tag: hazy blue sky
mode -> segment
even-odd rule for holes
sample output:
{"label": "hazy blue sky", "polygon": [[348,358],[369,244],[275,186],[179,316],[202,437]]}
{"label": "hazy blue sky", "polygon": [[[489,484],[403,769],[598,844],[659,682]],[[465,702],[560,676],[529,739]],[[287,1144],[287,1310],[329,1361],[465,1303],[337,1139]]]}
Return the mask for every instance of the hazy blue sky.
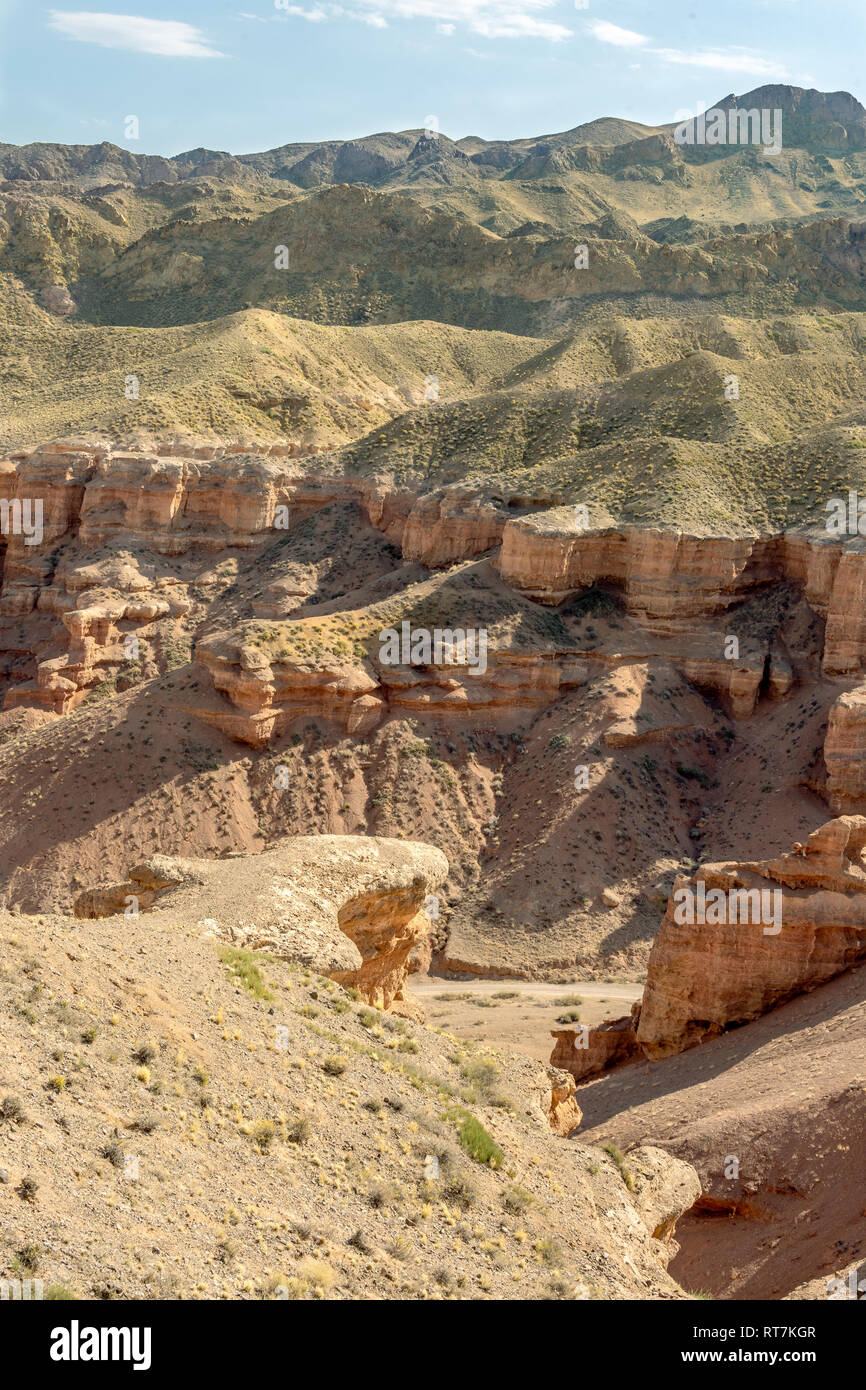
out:
{"label": "hazy blue sky", "polygon": [[[42,5],[35,0],[0,0],[0,141],[113,142],[141,152],[168,154],[199,146],[245,153],[297,140],[336,138],[421,126],[434,114],[444,134],[505,138],[561,130],[600,115],[617,115],[651,123],[672,120],[733,92],[739,94],[770,80],[851,92],[865,100],[866,2],[859,0],[598,0],[407,0],[128,0],[112,0],[100,9]],[[139,116],[139,140],[124,138],[124,117]]]}

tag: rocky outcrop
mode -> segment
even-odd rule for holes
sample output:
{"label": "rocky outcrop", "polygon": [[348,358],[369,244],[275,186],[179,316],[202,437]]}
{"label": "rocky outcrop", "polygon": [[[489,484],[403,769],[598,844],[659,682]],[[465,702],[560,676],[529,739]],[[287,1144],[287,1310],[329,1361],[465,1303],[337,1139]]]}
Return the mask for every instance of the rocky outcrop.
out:
{"label": "rocky outcrop", "polygon": [[209,673],[215,692],[227,698],[190,707],[193,714],[239,741],[261,747],[301,716],[331,721],[346,733],[362,736],[375,729],[389,711],[445,715],[449,718],[481,716],[512,718],[517,711],[544,709],[563,692],[585,683],[589,671],[585,663],[540,653],[524,654],[509,652],[491,654],[485,674],[473,674],[458,665],[385,666],[373,654],[365,661],[346,660],[332,654],[304,655],[270,650],[251,634],[213,633],[196,645],[195,657]]}
{"label": "rocky outcrop", "polygon": [[[127,658],[121,643],[131,635],[148,642],[153,622],[184,615],[194,605],[203,554],[264,549],[280,540],[287,529],[334,502],[351,502],[410,559],[435,568],[479,554],[498,544],[506,521],[517,510],[548,505],[551,498],[518,498],[491,480],[483,489],[454,486],[422,494],[372,478],[308,472],[292,458],[298,450],[282,444],[251,452],[230,445],[164,446],[149,453],[109,448],[105,443],[69,440],[43,445],[0,462],[0,503],[11,509],[0,542],[5,544],[0,591],[0,650],[4,651],[5,707],[32,707],[63,715],[75,708],[93,687],[122,673]],[[239,672],[229,672],[221,652],[201,656],[214,676],[222,669],[226,684],[214,683],[245,710],[255,704],[262,730],[246,741],[263,741],[279,724],[280,704],[322,714],[350,705],[371,690],[369,677],[346,670],[277,673],[272,700],[252,695],[254,680],[243,656]],[[252,603],[262,618],[283,616],[310,596],[288,577]],[[350,719],[351,732],[365,732],[378,705],[362,699]],[[28,535],[16,521],[15,508],[39,520]],[[405,683],[409,704],[418,698],[412,674]],[[232,735],[244,722],[227,719],[223,724]],[[274,719],[263,711],[266,704],[277,710]]]}
{"label": "rocky outcrop", "polygon": [[823,825],[789,853],[764,861],[702,865],[691,877],[678,876],[650,954],[644,995],[629,1015],[591,1029],[569,1028],[551,1031],[555,1042],[550,1061],[582,1082],[633,1060],[666,1058],[755,1019],[803,993],[820,986],[866,959],[866,816],[841,816]]}
{"label": "rocky outcrop", "polygon": [[210,674],[214,689],[228,700],[208,708],[196,705],[196,715],[241,742],[261,747],[295,719],[304,716],[331,719],[349,733],[363,734],[378,724],[384,708],[378,683],[360,664],[333,658],[320,661],[271,657],[253,642],[238,642],[229,635],[217,634],[198,644],[195,656]]}
{"label": "rocky outcrop", "polygon": [[[828,981],[866,957],[866,867],[861,856],[866,842],[866,817],[844,816],[823,825],[787,855],[759,862],[703,865],[691,879],[678,878],[651,953],[636,1035],[639,1049],[650,1058],[666,1056],[757,1017],[794,996]],[[694,920],[679,923],[692,905]]]}
{"label": "rocky outcrop", "polygon": [[631,1177],[631,1200],[648,1231],[661,1245],[667,1263],[678,1251],[679,1247],[674,1238],[676,1222],[698,1199],[701,1189],[698,1174],[691,1165],[654,1146],[641,1145],[628,1151],[625,1157],[625,1164]]}
{"label": "rocky outcrop", "polygon": [[575,1080],[568,1071],[549,1064],[547,1072],[551,1088],[549,1112],[549,1121],[551,1129],[562,1137],[566,1137],[578,1128],[583,1114],[575,1098]]}
{"label": "rocky outcrop", "polygon": [[840,695],[831,708],[824,745],[824,759],[826,770],[826,795],[831,810],[838,814],[866,811],[866,685]]}
{"label": "rocky outcrop", "polygon": [[615,1020],[607,1021],[595,1028],[567,1028],[550,1031],[555,1042],[550,1064],[564,1069],[577,1081],[584,1081],[628,1060],[639,1052],[633,1013]]}
{"label": "rocky outcrop", "polygon": [[621,586],[629,611],[651,618],[706,616],[724,611],[741,597],[749,586],[770,575],[771,547],[756,536],[738,538],[688,536],[662,527],[585,527],[576,516],[574,507],[560,507],[537,516],[514,519],[505,527],[500,562],[501,575],[509,584],[541,602],[556,604],[582,589],[604,581]]}
{"label": "rocky outcrop", "polygon": [[95,917],[155,909],[203,926],[211,934],[244,949],[261,950],[308,967],[356,989],[367,1002],[383,1009],[406,1011],[413,1007],[405,992],[409,955],[430,930],[423,902],[444,883],[449,868],[444,854],[429,845],[367,837],[323,835],[290,839],[259,855],[234,857],[222,861],[155,856],[131,869],[128,882],[82,893],[74,905],[77,917]]}

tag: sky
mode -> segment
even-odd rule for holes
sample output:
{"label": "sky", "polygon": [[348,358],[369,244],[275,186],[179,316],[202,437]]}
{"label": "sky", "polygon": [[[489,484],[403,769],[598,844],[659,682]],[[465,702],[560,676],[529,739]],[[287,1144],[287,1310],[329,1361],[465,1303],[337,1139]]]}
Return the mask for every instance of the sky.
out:
{"label": "sky", "polygon": [[[173,154],[200,146],[243,154],[297,141],[351,138],[380,131],[421,128],[433,118],[445,135],[508,139],[560,131],[606,114],[653,124],[683,119],[732,92],[739,95],[769,81],[852,93],[866,103],[866,3],[862,0],[556,0],[199,0],[114,0],[100,10],[35,0],[0,0],[0,142],[114,143],[140,153]],[[129,116],[137,117],[138,138],[131,138]]]}

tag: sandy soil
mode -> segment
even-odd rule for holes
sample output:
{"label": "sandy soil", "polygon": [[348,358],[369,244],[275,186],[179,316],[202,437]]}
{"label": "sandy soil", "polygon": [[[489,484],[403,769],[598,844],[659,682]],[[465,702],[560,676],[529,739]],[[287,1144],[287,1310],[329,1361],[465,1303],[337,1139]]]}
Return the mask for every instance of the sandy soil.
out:
{"label": "sandy soil", "polygon": [[[544,1070],[528,1059],[453,1039],[367,1006],[331,981],[269,957],[226,952],[180,910],[166,922],[145,914],[94,920],[0,915],[0,1280],[30,1273],[44,1280],[48,1297],[281,1299],[527,1299],[599,1298],[682,1298],[663,1268],[664,1249],[640,1220],[616,1163],[601,1150],[577,1149],[551,1132],[540,1102],[551,1094]],[[469,1115],[502,1151],[468,1148],[460,1128]]]}
{"label": "sandy soil", "polygon": [[566,1013],[579,1012],[579,1021],[593,1028],[606,1018],[628,1013],[633,1002],[641,997],[643,988],[641,983],[574,981],[566,984],[525,981],[478,980],[462,983],[429,977],[413,977],[410,990],[423,1004],[429,1024],[471,1041],[485,1040],[494,1045],[516,1050],[543,1062],[549,1061],[552,1048],[550,1030],[563,1024],[556,1022]]}

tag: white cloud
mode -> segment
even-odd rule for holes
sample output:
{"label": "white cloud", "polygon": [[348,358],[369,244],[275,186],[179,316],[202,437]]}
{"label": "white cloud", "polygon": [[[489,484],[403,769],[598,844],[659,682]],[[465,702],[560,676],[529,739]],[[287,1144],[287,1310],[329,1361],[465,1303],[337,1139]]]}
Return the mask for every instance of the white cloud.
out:
{"label": "white cloud", "polygon": [[344,17],[365,22],[377,28],[386,28],[389,20],[426,20],[431,22],[438,33],[451,37],[459,26],[486,38],[512,38],[537,37],[556,42],[572,37],[573,30],[544,17],[544,12],[554,9],[559,0],[354,0],[349,7],[322,0],[312,11],[295,4],[280,4],[278,13],[318,21]]}
{"label": "white cloud", "polygon": [[634,47],[642,45],[648,42],[648,37],[634,31],[627,30],[607,21],[595,21],[589,27],[590,34],[600,41],[620,47]]}
{"label": "white cloud", "polygon": [[651,49],[650,51],[670,63],[741,74],[750,76],[785,80],[788,76],[786,69],[780,64],[750,50],[740,49],[687,52],[680,49]]}
{"label": "white cloud", "polygon": [[331,17],[327,9],[317,5],[313,9],[307,10],[300,6],[288,5],[281,6],[282,12],[297,17],[302,18],[313,23],[320,23],[325,22]]}
{"label": "white cloud", "polygon": [[766,58],[752,50],[740,47],[691,51],[672,48],[642,48],[651,41],[647,36],[622,28],[607,21],[595,21],[588,26],[589,33],[599,41],[623,48],[641,48],[643,52],[653,55],[668,63],[765,78],[788,79],[789,75],[781,63]]}
{"label": "white cloud", "polygon": [[213,58],[226,56],[208,45],[201,30],[185,22],[153,19],[132,15],[78,11],[73,12],[50,10],[49,26],[68,38],[116,49],[125,49],[171,57]]}
{"label": "white cloud", "polygon": [[514,11],[491,16],[480,16],[471,22],[470,27],[473,32],[488,38],[499,38],[539,37],[555,42],[570,38],[572,31],[561,25],[540,20],[531,15]]}

